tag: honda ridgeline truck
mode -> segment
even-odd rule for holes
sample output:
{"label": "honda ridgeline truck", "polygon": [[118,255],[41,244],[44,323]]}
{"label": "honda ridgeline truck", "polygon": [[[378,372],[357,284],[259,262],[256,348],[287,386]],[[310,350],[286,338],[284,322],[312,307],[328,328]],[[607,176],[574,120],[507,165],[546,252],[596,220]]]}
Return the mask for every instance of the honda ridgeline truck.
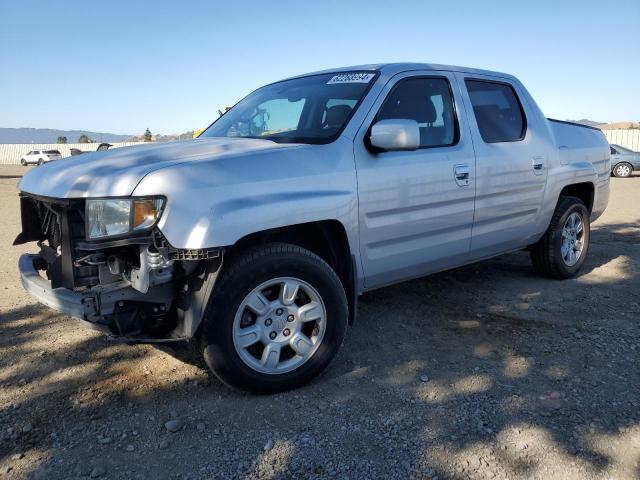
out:
{"label": "honda ridgeline truck", "polygon": [[226,384],[256,392],[275,392],[299,386],[324,371],[342,344],[347,325],[355,321],[358,295],[366,291],[522,249],[529,249],[535,272],[557,279],[573,277],[584,263],[589,246],[590,224],[604,212],[609,197],[610,149],[601,131],[546,118],[522,84],[511,75],[474,69],[424,64],[387,64],[344,68],[294,77],[259,88],[221,116],[198,139],[109,150],[53,162],[26,174],[20,184],[22,231],[14,243],[37,242],[39,253],[21,256],[19,265],[23,286],[38,301],[130,343],[199,340],[207,363]]}

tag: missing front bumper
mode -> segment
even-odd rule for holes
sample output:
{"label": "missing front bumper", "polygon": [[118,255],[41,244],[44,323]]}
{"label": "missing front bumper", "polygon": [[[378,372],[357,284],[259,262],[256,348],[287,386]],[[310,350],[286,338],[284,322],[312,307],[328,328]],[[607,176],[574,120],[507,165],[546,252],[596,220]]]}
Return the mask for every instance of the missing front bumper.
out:
{"label": "missing front bumper", "polygon": [[19,258],[19,268],[21,280],[24,289],[33,297],[41,303],[55,310],[79,319],[86,320],[95,316],[97,312],[96,297],[77,292],[64,288],[60,288],[52,289],[49,281],[41,276],[35,267],[33,262],[42,261],[40,255],[24,254]]}
{"label": "missing front bumper", "polygon": [[[170,310],[174,295],[172,284],[161,285],[153,288],[146,293],[142,293],[132,288],[128,282],[121,282],[80,291],[75,291],[65,288],[51,288],[50,282],[39,274],[35,264],[43,260],[39,255],[25,254],[19,258],[19,268],[21,280],[24,289],[39,302],[59,312],[87,322],[90,327],[111,335],[125,336],[129,334],[123,327],[121,319],[126,317],[131,318],[130,311],[131,305],[140,304],[152,305],[165,313]],[[132,337],[140,335],[132,333]]]}

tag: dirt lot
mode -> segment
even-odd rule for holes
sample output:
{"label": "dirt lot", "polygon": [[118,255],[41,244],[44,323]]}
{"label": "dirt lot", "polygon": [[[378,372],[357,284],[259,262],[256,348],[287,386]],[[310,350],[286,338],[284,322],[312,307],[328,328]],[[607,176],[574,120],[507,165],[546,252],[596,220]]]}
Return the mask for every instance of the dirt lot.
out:
{"label": "dirt lot", "polygon": [[33,303],[20,288],[16,264],[19,255],[34,248],[9,246],[20,229],[16,185],[24,169],[0,167],[0,204],[2,261],[0,265],[0,478],[64,479],[69,478],[204,478],[433,478],[640,479],[640,177],[612,181],[612,197],[606,214],[594,225],[588,263],[579,278],[560,282],[534,277],[527,254],[522,252],[363,295],[356,325],[352,328],[338,357],[326,374],[304,389],[265,398],[230,391],[209,375],[189,347],[159,348],[113,344],[66,317]]}

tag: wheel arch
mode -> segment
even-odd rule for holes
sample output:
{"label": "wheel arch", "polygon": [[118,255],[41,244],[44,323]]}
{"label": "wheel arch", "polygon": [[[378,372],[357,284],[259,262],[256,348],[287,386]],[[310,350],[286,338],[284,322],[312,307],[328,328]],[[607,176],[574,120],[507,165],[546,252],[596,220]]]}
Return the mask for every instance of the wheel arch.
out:
{"label": "wheel arch", "polygon": [[561,191],[556,205],[559,203],[561,198],[569,196],[578,198],[582,200],[586,206],[589,213],[591,213],[594,205],[594,194],[595,190],[593,182],[583,182],[565,186]]}
{"label": "wheel arch", "polygon": [[246,249],[260,244],[280,242],[295,245],[313,252],[329,264],[336,273],[341,281],[347,297],[349,308],[349,325],[353,324],[356,316],[357,304],[356,277],[357,278],[355,252],[351,251],[346,229],[339,220],[324,220],[286,226],[251,233],[241,238],[233,245],[227,248],[225,252],[226,258]]}
{"label": "wheel arch", "polygon": [[281,227],[255,232],[242,237],[232,245],[225,247],[221,257],[203,263],[189,281],[186,297],[178,316],[180,327],[185,337],[190,338],[196,335],[201,326],[205,308],[214,289],[219,275],[228,261],[248,248],[267,243],[287,243],[304,248],[316,254],[329,264],[336,272],[342,284],[346,294],[349,312],[348,322],[351,326],[355,321],[357,310],[357,294],[356,281],[357,277],[355,253],[351,251],[346,230],[340,221],[334,220],[324,220]]}

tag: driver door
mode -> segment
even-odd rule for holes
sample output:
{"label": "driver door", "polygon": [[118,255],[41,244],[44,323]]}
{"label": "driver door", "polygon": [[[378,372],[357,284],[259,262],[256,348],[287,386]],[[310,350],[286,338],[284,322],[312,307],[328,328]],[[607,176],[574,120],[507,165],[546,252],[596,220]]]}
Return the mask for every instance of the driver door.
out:
{"label": "driver door", "polygon": [[[475,183],[475,158],[469,132],[464,119],[459,90],[454,76],[447,72],[411,72],[396,76],[387,84],[358,133],[355,142],[355,157],[358,180],[360,247],[366,289],[377,287],[466,263],[469,254],[474,211]],[[366,145],[371,125],[380,120],[395,118],[415,120],[420,128],[420,148],[413,151],[389,151],[377,152]]]}

